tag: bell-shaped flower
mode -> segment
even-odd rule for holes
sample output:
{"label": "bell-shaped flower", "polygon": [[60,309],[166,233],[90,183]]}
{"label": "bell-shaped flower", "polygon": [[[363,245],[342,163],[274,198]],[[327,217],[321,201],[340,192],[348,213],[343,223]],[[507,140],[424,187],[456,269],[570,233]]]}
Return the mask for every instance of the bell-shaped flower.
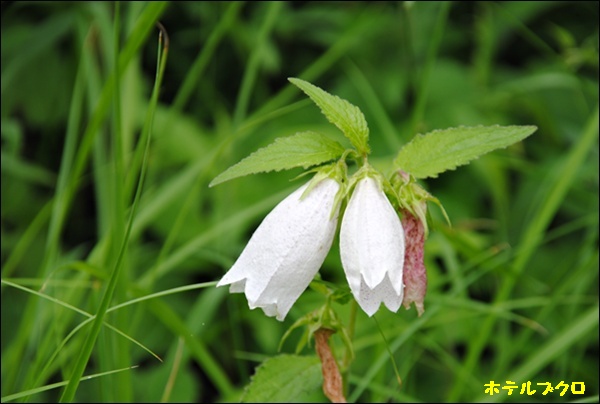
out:
{"label": "bell-shaped flower", "polygon": [[244,292],[251,310],[259,306],[269,316],[274,316],[282,322],[293,304],[307,287],[317,273],[330,249],[336,231],[339,206],[334,199],[341,185],[336,180],[326,178],[310,181],[294,192],[276,206],[265,218],[256,230],[245,248],[232,267],[219,282],[216,286],[230,285],[230,293]]}
{"label": "bell-shaped flower", "polygon": [[403,267],[405,251],[404,231],[398,215],[382,190],[377,180],[368,176],[359,180],[349,201],[342,220],[340,238],[340,251],[342,263],[352,292],[359,305],[370,317],[377,311],[381,303],[385,304],[390,311],[397,312],[403,300]]}

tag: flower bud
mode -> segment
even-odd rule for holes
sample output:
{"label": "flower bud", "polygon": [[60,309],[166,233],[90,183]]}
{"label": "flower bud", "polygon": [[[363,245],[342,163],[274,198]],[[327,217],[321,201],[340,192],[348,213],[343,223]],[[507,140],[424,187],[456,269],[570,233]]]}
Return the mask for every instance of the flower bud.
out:
{"label": "flower bud", "polygon": [[[423,302],[425,297],[427,286],[427,280],[426,269],[424,263],[425,228],[423,222],[418,218],[414,216],[407,210],[402,210],[402,224],[405,232],[406,244],[406,248],[404,266],[403,282],[405,286],[403,304],[406,309],[410,309],[410,305],[414,302],[419,316],[424,312],[424,307]],[[422,210],[426,210],[426,203],[422,201]]]}

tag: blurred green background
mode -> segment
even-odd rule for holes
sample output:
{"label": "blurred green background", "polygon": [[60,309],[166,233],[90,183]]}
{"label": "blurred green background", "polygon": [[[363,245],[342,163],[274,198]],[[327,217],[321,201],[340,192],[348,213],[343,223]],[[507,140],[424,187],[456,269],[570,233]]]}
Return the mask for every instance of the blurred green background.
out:
{"label": "blurred green background", "polygon": [[[418,133],[462,125],[537,125],[538,131],[524,141],[422,184],[445,206],[453,226],[447,226],[438,208],[430,205],[433,220],[425,257],[430,282],[422,318],[414,310],[391,313],[382,308],[373,320],[358,312],[353,340],[356,357],[346,372],[348,401],[371,402],[396,401],[598,402],[598,2],[533,2],[120,2],[2,2],[1,66],[2,200],[2,401],[57,401],[64,387],[50,385],[70,379],[77,364],[86,364],[84,376],[140,366],[80,382],[75,401],[237,401],[259,362],[278,354],[280,338],[294,321],[324,303],[323,295],[307,290],[283,323],[249,308],[244,296],[199,283],[217,281],[231,266],[266,213],[297,186],[296,171],[254,175],[209,188],[208,183],[224,169],[277,138],[311,128],[348,144],[312,103],[287,81],[287,77],[300,77],[361,107],[369,123],[374,166],[387,167],[402,145]],[[110,305],[127,304],[103,319],[122,333],[102,326],[88,362],[79,358],[91,325],[81,326],[87,315],[102,311],[102,299],[115,267],[121,268]],[[485,383],[585,382],[585,394],[535,393],[485,395]],[[169,40],[167,63],[153,122],[149,116],[159,48],[157,20],[165,27]],[[320,273],[325,280],[345,286],[336,239]],[[148,170],[129,236],[126,231],[144,155]],[[291,400],[327,402],[318,385]],[[293,353],[301,331],[295,331],[282,347],[282,352]],[[349,322],[349,305],[335,306],[342,321]],[[149,152],[144,153],[146,125],[152,123]],[[341,357],[344,345],[335,335],[331,341]],[[162,364],[139,344],[163,358]],[[301,354],[315,355],[313,345]],[[403,383],[397,383],[394,361]]]}

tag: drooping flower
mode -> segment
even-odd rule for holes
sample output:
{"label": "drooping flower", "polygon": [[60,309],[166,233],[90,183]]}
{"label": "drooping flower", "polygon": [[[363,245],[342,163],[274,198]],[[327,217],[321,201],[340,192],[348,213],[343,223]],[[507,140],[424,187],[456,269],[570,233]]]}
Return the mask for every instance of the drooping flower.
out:
{"label": "drooping flower", "polygon": [[217,286],[230,285],[230,293],[244,292],[251,310],[259,306],[269,316],[274,316],[282,322],[293,304],[307,287],[318,271],[330,249],[336,231],[339,208],[334,199],[340,187],[338,182],[330,178],[311,180],[294,192],[276,206],[265,218],[256,230],[245,248],[232,267],[219,282]]}
{"label": "drooping flower", "polygon": [[367,176],[358,182],[350,199],[342,220],[340,236],[340,252],[343,266],[352,292],[359,305],[371,317],[383,302],[390,311],[397,312],[403,300],[403,269],[405,249],[404,232],[398,215],[375,179]]}

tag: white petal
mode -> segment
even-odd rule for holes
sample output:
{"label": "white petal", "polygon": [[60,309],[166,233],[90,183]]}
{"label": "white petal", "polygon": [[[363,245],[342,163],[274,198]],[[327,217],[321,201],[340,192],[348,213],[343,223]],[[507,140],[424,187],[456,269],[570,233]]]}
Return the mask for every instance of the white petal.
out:
{"label": "white petal", "polygon": [[331,218],[331,212],[339,185],[336,180],[326,179],[317,184],[302,200],[301,198],[308,185],[306,184],[287,197],[268,214],[252,236],[246,247],[231,269],[216,286],[232,284],[230,290],[234,292],[244,290],[249,303],[250,308],[261,307],[268,316],[276,315],[279,320],[283,320],[291,307],[313,278],[323,262],[331,246],[337,224],[337,212]]}
{"label": "white petal", "polygon": [[[240,293],[244,292],[246,280],[244,278],[243,280],[235,282],[230,285],[230,293]],[[219,283],[217,286],[221,286]]]}
{"label": "white petal", "polygon": [[383,281],[373,289],[371,289],[366,285],[364,281],[361,284],[359,293],[355,295],[360,306],[369,316],[372,316],[378,309],[383,302],[389,310],[393,312],[397,312],[403,300],[403,292],[397,293],[392,285],[392,283],[386,274]]}
{"label": "white petal", "polygon": [[[367,300],[380,303],[386,301],[383,297],[379,298],[374,294],[385,285],[385,291],[389,286],[394,292],[394,296],[401,296],[403,291],[402,276],[402,271],[404,259],[404,233],[399,217],[391,204],[375,180],[368,176],[358,182],[349,202],[342,221],[340,239],[340,252],[343,266],[353,293],[358,300],[364,289],[370,292]],[[395,308],[395,300],[388,304]]]}

